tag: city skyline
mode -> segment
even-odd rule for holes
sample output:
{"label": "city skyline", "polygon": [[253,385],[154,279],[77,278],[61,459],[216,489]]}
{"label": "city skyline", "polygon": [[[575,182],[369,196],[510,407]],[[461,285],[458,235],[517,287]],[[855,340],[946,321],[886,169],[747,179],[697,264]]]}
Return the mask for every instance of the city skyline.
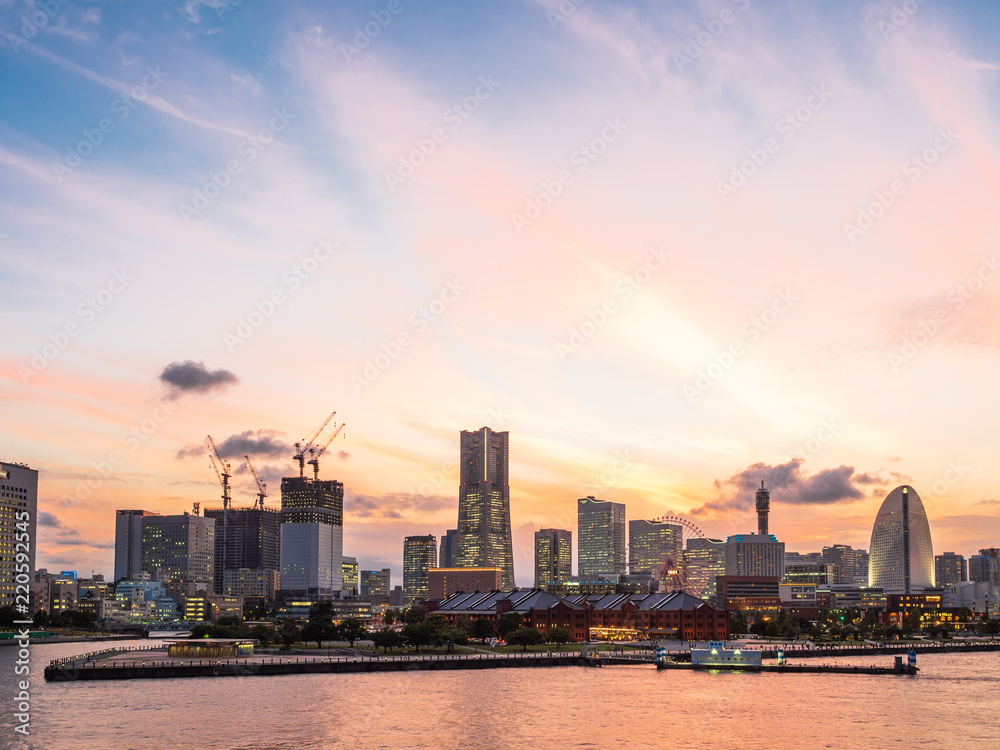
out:
{"label": "city skyline", "polygon": [[[604,5],[536,1],[501,8],[406,4],[380,26],[369,8],[193,2],[157,11],[127,3],[86,10],[63,5],[32,32],[20,3],[0,7],[6,116],[0,139],[0,314],[6,334],[0,348],[1,457],[39,470],[37,567],[113,573],[114,511],[126,508],[174,514],[219,504],[218,487],[200,444],[210,432],[234,466],[250,454],[276,508],[280,478],[294,476],[293,446],[334,407],[349,426],[323,457],[320,475],[344,484],[343,550],[365,569],[389,569],[402,581],[401,539],[454,529],[459,485],[458,430],[479,425],[510,434],[510,514],[516,584],[532,584],[534,531],[575,528],[576,499],[588,496],[626,504],[629,519],[656,519],[674,511],[719,540],[755,530],[754,487],[770,488],[770,530],[792,552],[837,543],[868,549],[872,522],[887,492],[904,482],[920,493],[936,548],[970,556],[1000,539],[1000,475],[991,454],[1000,290],[995,233],[998,12],[988,3],[926,4],[896,18],[893,1],[781,8],[746,2]],[[232,475],[234,506],[252,505],[257,485],[242,466]]]}

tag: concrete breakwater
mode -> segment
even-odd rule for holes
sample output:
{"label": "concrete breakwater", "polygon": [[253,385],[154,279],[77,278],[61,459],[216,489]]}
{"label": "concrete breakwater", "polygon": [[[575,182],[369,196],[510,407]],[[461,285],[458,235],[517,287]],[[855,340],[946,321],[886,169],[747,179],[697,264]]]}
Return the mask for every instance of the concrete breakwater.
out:
{"label": "concrete breakwater", "polygon": [[[408,656],[330,657],[268,657],[221,659],[170,659],[161,651],[132,651],[105,654],[89,659],[83,657],[53,662],[44,670],[46,681],[115,680],[234,676],[305,674],[316,673],[397,672],[401,671],[582,666],[589,666],[593,660],[575,653],[473,654]],[[652,663],[652,656],[644,663]],[[640,659],[630,663],[643,663]]]}
{"label": "concrete breakwater", "polygon": [[[1000,651],[1000,642],[960,642],[948,644],[881,644],[869,643],[850,646],[838,646],[809,648],[797,645],[783,647],[785,658],[805,658],[880,655],[888,654],[905,655],[910,648],[918,654],[931,653],[964,653],[994,651]],[[778,647],[761,648],[762,659],[777,659]]]}

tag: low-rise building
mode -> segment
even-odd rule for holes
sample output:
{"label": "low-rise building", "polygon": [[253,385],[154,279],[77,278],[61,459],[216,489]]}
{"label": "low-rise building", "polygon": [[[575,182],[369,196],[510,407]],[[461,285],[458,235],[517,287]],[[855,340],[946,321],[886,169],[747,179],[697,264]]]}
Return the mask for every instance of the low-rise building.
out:
{"label": "low-rise building", "polygon": [[456,593],[493,592],[500,590],[502,579],[502,569],[498,567],[461,567],[457,568],[431,568],[428,572],[428,599],[435,600],[444,599]]}

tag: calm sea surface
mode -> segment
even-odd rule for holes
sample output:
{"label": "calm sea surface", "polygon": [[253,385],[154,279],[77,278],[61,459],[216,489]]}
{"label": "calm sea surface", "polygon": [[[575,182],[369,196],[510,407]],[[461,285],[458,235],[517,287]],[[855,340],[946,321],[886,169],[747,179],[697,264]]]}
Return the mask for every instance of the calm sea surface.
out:
{"label": "calm sea surface", "polygon": [[[790,675],[658,672],[652,667],[567,668],[258,677],[63,683],[44,683],[42,668],[52,659],[96,649],[92,643],[32,646],[31,735],[27,740],[12,732],[16,648],[0,647],[0,689],[3,693],[0,747],[87,750],[203,748],[247,749],[380,748],[962,748],[1000,748],[1000,653],[921,655],[919,676]],[[844,658],[845,664],[891,663],[891,656]]]}

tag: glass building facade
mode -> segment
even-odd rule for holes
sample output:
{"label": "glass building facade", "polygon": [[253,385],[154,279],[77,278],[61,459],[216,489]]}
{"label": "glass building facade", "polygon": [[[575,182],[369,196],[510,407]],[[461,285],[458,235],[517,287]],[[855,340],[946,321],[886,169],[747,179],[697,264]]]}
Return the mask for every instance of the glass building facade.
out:
{"label": "glass building facade", "polygon": [[871,539],[868,582],[870,588],[881,588],[888,594],[904,594],[919,593],[934,586],[934,558],[928,521],[921,500],[913,488],[905,485],[896,488],[886,496],[876,516]]}
{"label": "glass building facade", "polygon": [[621,575],[626,571],[625,504],[599,500],[591,496],[578,500],[578,574],[581,579],[591,578],[601,574]]}
{"label": "glass building facade", "polygon": [[433,535],[404,537],[403,570],[403,584],[404,604],[408,606],[413,603],[425,600],[428,596],[428,571],[432,568],[437,566],[437,538]]}
{"label": "glass building facade", "polygon": [[572,576],[572,547],[571,534],[570,530],[552,529],[542,529],[534,534],[535,548],[535,571],[534,586],[538,588],[562,584]]}
{"label": "glass building facade", "polygon": [[668,558],[679,566],[682,560],[683,542],[683,526],[666,523],[656,520],[630,520],[628,524],[629,534],[628,553],[630,574],[651,573],[654,578],[659,578],[661,569]]}

